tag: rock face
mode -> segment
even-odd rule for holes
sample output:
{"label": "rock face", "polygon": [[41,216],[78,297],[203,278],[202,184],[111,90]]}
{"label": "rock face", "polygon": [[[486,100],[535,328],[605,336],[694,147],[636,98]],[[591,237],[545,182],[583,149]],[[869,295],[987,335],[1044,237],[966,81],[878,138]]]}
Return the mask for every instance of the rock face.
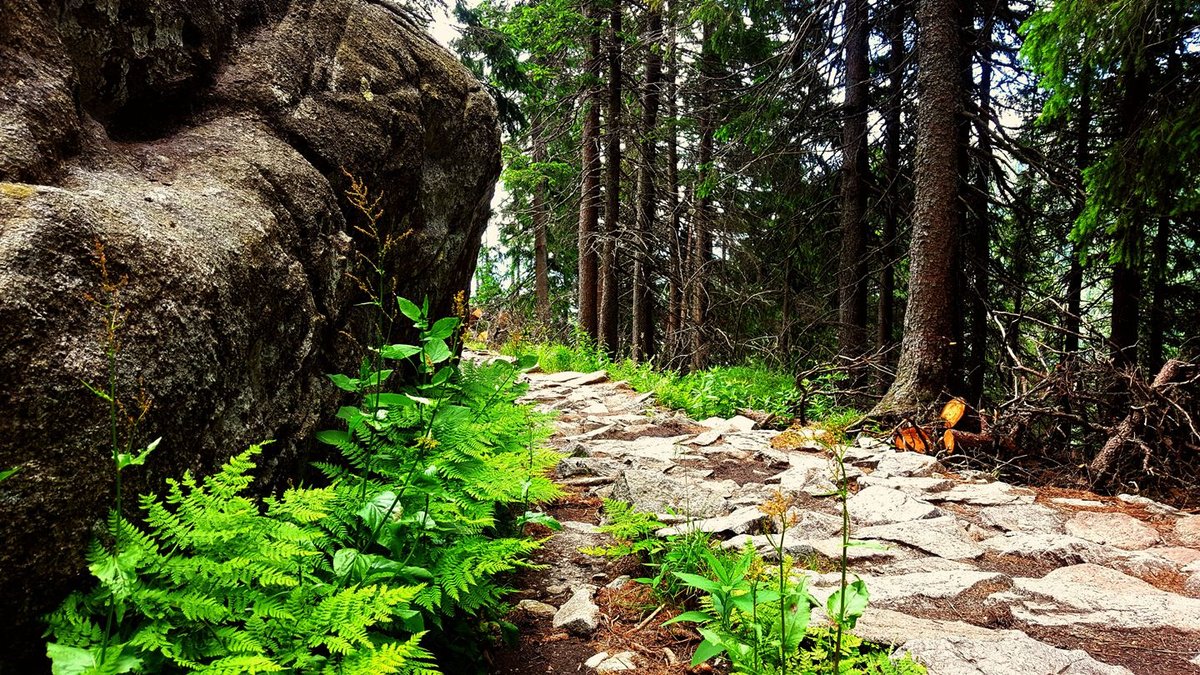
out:
{"label": "rock face", "polygon": [[253,441],[277,439],[263,464],[295,467],[312,431],[327,423],[339,396],[323,374],[353,368],[363,348],[341,332],[362,320],[352,307],[363,299],[348,275],[371,245],[354,228],[365,223],[342,195],[351,172],[382,196],[380,230],[396,242],[385,262],[403,296],[430,297],[434,313],[448,314],[453,294],[468,285],[499,166],[499,141],[494,104],[471,75],[386,0],[199,0],[179,4],[140,0],[59,5],[30,0],[4,0],[0,8],[0,377],[0,468],[22,467],[0,490],[0,612],[20,624],[0,638],[9,657],[15,644],[40,652],[38,616],[54,606],[83,568],[82,551],[110,501],[111,477],[104,441],[104,407],[80,384],[105,378],[100,309],[84,298],[100,290],[92,243],[103,242],[113,279],[128,278],[121,294],[126,314],[119,367],[123,392],[144,391],[154,402],[140,432],[143,441],[164,437],[147,467],[129,471],[129,494],[159,487],[163,477],[190,469],[204,473]]}

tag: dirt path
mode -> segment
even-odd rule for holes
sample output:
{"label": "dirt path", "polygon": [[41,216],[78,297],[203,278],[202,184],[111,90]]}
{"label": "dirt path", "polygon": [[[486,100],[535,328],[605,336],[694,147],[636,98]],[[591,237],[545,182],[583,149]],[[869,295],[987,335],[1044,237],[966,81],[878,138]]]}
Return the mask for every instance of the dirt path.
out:
{"label": "dirt path", "polygon": [[[1111,498],[1058,490],[1034,490],[947,472],[931,457],[897,451],[862,437],[844,452],[856,494],[850,500],[854,537],[886,544],[885,550],[856,548],[851,570],[867,582],[872,602],[857,631],[864,638],[897,646],[927,665],[931,675],[1152,674],[1200,673],[1200,517],[1136,497]],[[653,407],[652,400],[599,373],[530,374],[528,400],[559,414],[552,443],[565,455],[556,472],[570,494],[549,509],[565,526],[538,555],[543,568],[517,577],[519,607],[510,617],[523,630],[517,647],[493,655],[493,674],[599,672],[684,673],[696,641],[689,628],[659,626],[673,612],[654,603],[645,587],[622,578],[643,573],[634,563],[585,555],[579,549],[606,543],[599,532],[601,498],[612,496],[647,512],[691,514],[692,523],[733,547],[749,541],[766,549],[758,506],[779,488],[798,496],[802,523],[786,541],[788,552],[822,570],[836,554],[840,524],[834,499],[819,497],[832,487],[829,449],[795,436],[782,443],[744,418],[697,421]],[[835,589],[836,575],[809,571],[811,592],[822,600]]]}

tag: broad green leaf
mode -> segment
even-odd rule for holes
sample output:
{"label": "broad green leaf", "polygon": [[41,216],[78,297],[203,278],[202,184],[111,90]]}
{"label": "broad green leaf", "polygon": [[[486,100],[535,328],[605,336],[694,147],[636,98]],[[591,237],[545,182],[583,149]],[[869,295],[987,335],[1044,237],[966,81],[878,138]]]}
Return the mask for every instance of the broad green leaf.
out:
{"label": "broad green leaf", "polygon": [[342,374],[331,374],[327,376],[337,387],[345,391],[355,393],[359,391],[361,384],[359,380]]}
{"label": "broad green leaf", "polygon": [[142,666],[142,660],[136,657],[129,646],[114,644],[105,649],[104,663],[98,662],[101,650],[98,646],[90,650],[53,643],[47,643],[47,655],[52,661],[52,675],[118,675],[135,671]]}
{"label": "broad green leaf", "polygon": [[397,301],[399,309],[404,315],[415,323],[420,327],[424,326],[424,315],[419,307],[405,298],[397,297]]}
{"label": "broad green leaf", "polygon": [[396,504],[397,500],[396,493],[389,490],[381,493],[361,508],[356,514],[363,520],[367,527],[373,530],[378,529],[384,518],[389,516],[389,509],[394,516],[399,508]]}
{"label": "broad green leaf", "polygon": [[670,619],[662,624],[663,626],[681,622],[685,622],[708,623],[716,620],[716,618],[702,611],[688,611]]}
{"label": "broad green leaf", "polygon": [[[869,599],[869,594],[865,582],[860,579],[835,592],[829,597],[826,606],[826,614],[845,627],[852,628],[856,625],[857,619],[861,617],[867,606]],[[842,605],[844,595],[844,613]]]}
{"label": "broad green leaf", "polygon": [[694,667],[726,651],[725,647],[720,644],[719,640],[713,639],[717,636],[711,632],[704,629],[700,629],[701,634],[705,636],[705,640],[698,645],[693,657],[691,664]]}
{"label": "broad green leaf", "polygon": [[425,343],[424,348],[424,354],[429,364],[435,364],[443,362],[450,358],[452,354],[446,342],[441,339],[434,339]]}
{"label": "broad green leaf", "polygon": [[15,467],[7,470],[0,471],[0,481],[4,481],[14,475],[20,471],[20,467]]}
{"label": "broad green leaf", "polygon": [[324,430],[316,433],[315,436],[318,441],[333,446],[339,446],[351,442],[351,437],[348,432],[335,430]]}
{"label": "broad green leaf", "polygon": [[715,582],[704,577],[690,573],[674,572],[673,574],[688,585],[710,593],[716,593],[722,590],[721,586]]}
{"label": "broad green leaf", "polygon": [[516,369],[522,371],[530,370],[538,365],[538,357],[533,354],[527,354],[518,358],[515,364]]}
{"label": "broad green leaf", "polygon": [[458,317],[446,317],[436,321],[425,337],[426,340],[439,339],[448,339],[453,335],[459,323]]}
{"label": "broad green leaf", "polygon": [[407,344],[393,344],[391,345],[385,345],[380,348],[380,354],[383,358],[395,360],[400,360],[408,358],[422,352],[421,347]]}

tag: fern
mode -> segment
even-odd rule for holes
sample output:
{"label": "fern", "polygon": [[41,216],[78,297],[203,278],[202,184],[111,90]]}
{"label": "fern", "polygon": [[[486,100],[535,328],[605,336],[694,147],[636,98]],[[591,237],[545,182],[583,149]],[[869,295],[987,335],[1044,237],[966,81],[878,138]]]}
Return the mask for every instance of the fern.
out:
{"label": "fern", "polygon": [[[56,638],[47,651],[62,672],[111,673],[178,668],[201,673],[315,672],[345,663],[368,663],[376,651],[393,643],[394,622],[408,615],[420,587],[375,585],[342,589],[334,581],[327,555],[329,532],[323,527],[338,497],[333,489],[291,489],[279,498],[264,500],[265,511],[242,494],[250,484],[257,446],[232,458],[218,473],[198,482],[190,474],[170,483],[165,499],[142,497],[147,532],[113,514],[108,531],[117,545],[111,550],[97,544],[91,554],[91,569],[101,584],[88,594],[73,594],[50,618],[50,632]],[[427,656],[413,645],[404,652],[388,646],[389,672],[431,672]],[[116,606],[122,622],[109,645],[103,643],[98,617],[107,606]],[[70,671],[68,663],[83,664],[91,663]]]}

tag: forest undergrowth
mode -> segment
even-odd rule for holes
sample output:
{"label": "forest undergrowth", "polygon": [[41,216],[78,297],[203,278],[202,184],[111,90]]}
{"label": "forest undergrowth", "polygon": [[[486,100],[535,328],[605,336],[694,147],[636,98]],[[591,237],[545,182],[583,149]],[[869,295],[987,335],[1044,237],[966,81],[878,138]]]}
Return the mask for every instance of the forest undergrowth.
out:
{"label": "forest undergrowth", "polygon": [[[532,358],[476,365],[458,360],[462,317],[431,318],[429,308],[394,296],[383,262],[396,238],[379,231],[380,212],[363,185],[355,180],[347,195],[368,220],[360,230],[374,246],[373,256],[361,255],[366,274],[358,279],[375,313],[367,354],[356,373],[329,376],[349,401],[336,414],[336,428],[318,433],[316,439],[333,448],[332,459],[317,464],[321,478],[265,496],[252,490],[257,459],[267,442],[236,454],[213,475],[169,478],[162,493],[140,495],[136,514],[122,491],[121,475],[142,465],[160,441],[142,444],[137,424],[151,407],[146,394],[130,398],[120,385],[128,376],[119,370],[122,330],[131,318],[121,302],[125,279],[111,279],[102,246],[96,245],[102,287],[90,297],[101,311],[107,368],[103,384],[88,384],[106,413],[114,491],[113,508],[87,556],[94,585],[69,596],[47,619],[47,652],[54,675],[103,675],[186,672],[229,675],[273,672],[351,674],[473,672],[483,648],[512,636],[516,628],[506,620],[506,574],[528,566],[541,541],[525,534],[527,524],[557,528],[558,524],[538,509],[561,490],[545,476],[558,457],[544,445],[550,432],[549,417],[515,402],[527,388],[517,377],[536,363]],[[409,345],[389,340],[401,320],[412,326],[418,339]]]}

